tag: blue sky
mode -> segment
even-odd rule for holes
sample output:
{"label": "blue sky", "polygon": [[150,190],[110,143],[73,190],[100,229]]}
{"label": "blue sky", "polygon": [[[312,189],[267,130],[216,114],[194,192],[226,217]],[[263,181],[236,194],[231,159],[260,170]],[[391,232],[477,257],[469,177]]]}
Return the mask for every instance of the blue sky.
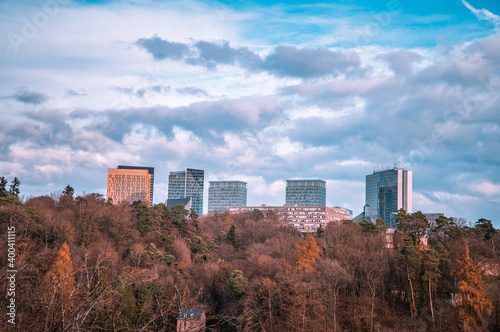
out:
{"label": "blue sky", "polygon": [[107,169],[121,164],[155,166],[155,204],[166,200],[168,172],[188,167],[206,169],[206,181],[231,179],[248,181],[248,204],[283,204],[286,178],[319,178],[327,180],[327,205],[347,207],[358,214],[364,204],[364,177],[375,169],[397,166],[413,170],[413,211],[438,212],[472,221],[485,216],[500,228],[500,1],[348,1],[323,2],[303,1],[92,1],[48,0],[44,1],[0,1],[0,173],[10,179],[17,175],[22,181],[21,192],[26,196],[54,193],[71,183],[77,193],[106,192]]}

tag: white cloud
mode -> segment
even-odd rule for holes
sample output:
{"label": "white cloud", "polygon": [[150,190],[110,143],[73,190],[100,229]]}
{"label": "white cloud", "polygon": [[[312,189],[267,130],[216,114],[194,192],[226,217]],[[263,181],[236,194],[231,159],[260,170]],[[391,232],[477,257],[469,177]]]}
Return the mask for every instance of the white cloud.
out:
{"label": "white cloud", "polygon": [[462,0],[462,2],[478,19],[492,22],[495,26],[499,26],[500,24],[500,16],[493,14],[493,13],[486,9],[477,9],[473,7],[467,2],[464,0]]}
{"label": "white cloud", "polygon": [[495,184],[491,182],[487,181],[484,181],[480,182],[472,183],[467,186],[470,191],[479,193],[488,197],[491,197],[500,195],[500,184]]}

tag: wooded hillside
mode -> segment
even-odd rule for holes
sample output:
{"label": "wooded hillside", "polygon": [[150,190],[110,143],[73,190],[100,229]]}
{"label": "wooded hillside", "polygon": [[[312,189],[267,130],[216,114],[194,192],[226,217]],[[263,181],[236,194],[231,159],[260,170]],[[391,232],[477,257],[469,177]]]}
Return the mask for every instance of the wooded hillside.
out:
{"label": "wooded hillside", "polygon": [[[421,245],[420,239],[428,225],[422,214],[400,214],[400,227],[393,237],[393,249],[389,248],[381,224],[330,223],[316,234],[304,236],[294,229],[280,225],[274,216],[255,212],[232,216],[226,214],[200,217],[177,206],[170,211],[163,203],[150,208],[138,202],[131,205],[113,205],[94,194],[72,198],[72,192],[55,198],[45,197],[30,198],[22,204],[13,193],[0,198],[0,264],[1,268],[0,289],[7,290],[7,228],[14,225],[16,230],[16,296],[17,312],[15,329],[22,331],[174,331],[179,308],[204,307],[207,318],[207,331],[420,331],[500,330],[499,236],[489,220],[481,219],[475,228],[455,224],[451,218],[439,218],[437,227],[428,234],[428,246]],[[4,312],[0,317],[1,327],[10,326]],[[1,310],[6,311],[7,300],[2,297]]]}

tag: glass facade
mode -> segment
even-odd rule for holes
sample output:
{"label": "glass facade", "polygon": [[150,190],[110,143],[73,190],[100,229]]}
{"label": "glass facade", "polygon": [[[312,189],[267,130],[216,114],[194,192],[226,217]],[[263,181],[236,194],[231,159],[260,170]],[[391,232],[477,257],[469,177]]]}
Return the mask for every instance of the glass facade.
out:
{"label": "glass facade", "polygon": [[192,207],[198,215],[203,215],[203,203],[204,181],[204,170],[191,169],[187,168],[185,171],[169,172],[168,191],[168,199],[191,198]]}
{"label": "glass facade", "polygon": [[313,179],[311,180],[287,180],[286,191],[286,196],[285,205],[310,206],[326,206],[326,181],[318,179]]}
{"label": "glass facade", "polygon": [[412,171],[406,170],[399,168],[395,168],[383,171],[378,171],[366,176],[366,186],[365,197],[366,203],[370,206],[372,214],[380,216],[386,223],[390,223],[391,217],[391,213],[396,212],[401,208],[405,209],[408,213],[412,213]]}
{"label": "glass facade", "polygon": [[240,181],[209,181],[208,202],[208,213],[216,211],[217,212],[224,212],[232,206],[237,207],[246,206],[247,202],[247,183]]}

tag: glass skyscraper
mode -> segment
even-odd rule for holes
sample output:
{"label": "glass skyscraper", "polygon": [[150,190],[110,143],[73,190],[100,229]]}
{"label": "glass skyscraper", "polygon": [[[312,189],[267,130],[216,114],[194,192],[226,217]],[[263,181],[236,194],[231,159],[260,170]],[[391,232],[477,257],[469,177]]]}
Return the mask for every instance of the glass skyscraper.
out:
{"label": "glass skyscraper", "polygon": [[318,179],[300,179],[298,180],[287,180],[286,189],[286,196],[285,205],[310,206],[326,206],[326,181]]}
{"label": "glass skyscraper", "polygon": [[381,171],[376,171],[372,174],[366,176],[366,186],[365,197],[366,203],[370,206],[372,214],[380,216],[386,223],[390,223],[392,212],[396,212],[402,208],[408,213],[412,213],[412,171],[399,168],[395,168],[387,170]]}
{"label": "glass skyscraper", "polygon": [[209,181],[208,200],[208,213],[216,211],[217,212],[223,212],[232,207],[244,207],[247,203],[247,183],[240,181]]}
{"label": "glass skyscraper", "polygon": [[204,170],[192,169],[188,168],[184,171],[169,172],[168,191],[168,199],[191,198],[192,203],[192,207],[198,215],[203,215],[203,203],[204,181]]}

